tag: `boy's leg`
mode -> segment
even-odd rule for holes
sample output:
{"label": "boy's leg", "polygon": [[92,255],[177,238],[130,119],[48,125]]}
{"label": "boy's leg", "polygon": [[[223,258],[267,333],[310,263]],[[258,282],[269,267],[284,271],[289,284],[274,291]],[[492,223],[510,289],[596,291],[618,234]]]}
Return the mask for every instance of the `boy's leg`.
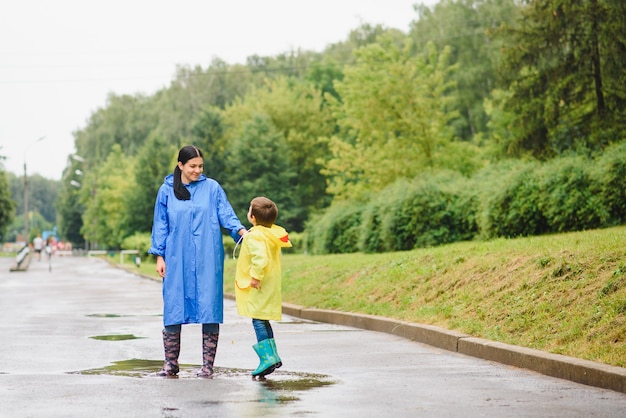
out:
{"label": "boy's leg", "polygon": [[252,321],[258,343],[252,347],[259,357],[260,363],[256,370],[252,372],[252,375],[261,377],[271,373],[282,364],[279,359],[278,360],[274,354],[274,350],[272,346],[273,336],[273,330],[268,320],[253,319]]}

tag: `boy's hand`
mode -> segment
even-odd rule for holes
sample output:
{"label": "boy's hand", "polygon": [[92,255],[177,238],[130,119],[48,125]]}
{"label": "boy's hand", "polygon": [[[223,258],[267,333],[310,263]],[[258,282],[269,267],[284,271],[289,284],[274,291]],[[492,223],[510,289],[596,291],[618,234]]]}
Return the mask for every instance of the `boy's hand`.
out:
{"label": "boy's hand", "polygon": [[251,278],[250,286],[253,288],[260,290],[261,288],[261,282],[258,280],[254,278]]}

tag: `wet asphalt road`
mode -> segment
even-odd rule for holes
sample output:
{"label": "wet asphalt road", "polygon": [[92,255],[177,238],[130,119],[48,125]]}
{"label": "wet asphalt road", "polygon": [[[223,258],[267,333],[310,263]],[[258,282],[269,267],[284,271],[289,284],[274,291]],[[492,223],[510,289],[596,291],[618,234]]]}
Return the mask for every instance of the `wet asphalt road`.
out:
{"label": "wet asphalt road", "polygon": [[382,333],[302,320],[287,316],[273,326],[284,366],[264,381],[251,380],[249,374],[258,364],[251,346],[256,342],[249,319],[237,317],[233,301],[225,300],[225,322],[222,326],[214,380],[196,379],[195,372],[201,362],[201,331],[199,325],[184,325],[180,361],[184,366],[178,379],[164,379],[153,376],[162,364],[161,287],[159,283],[110,266],[102,260],[83,257],[56,257],[49,272],[47,263],[32,260],[27,272],[9,272],[13,259],[0,259],[0,417],[381,417],[626,417],[626,394],[596,388],[450,352]]}

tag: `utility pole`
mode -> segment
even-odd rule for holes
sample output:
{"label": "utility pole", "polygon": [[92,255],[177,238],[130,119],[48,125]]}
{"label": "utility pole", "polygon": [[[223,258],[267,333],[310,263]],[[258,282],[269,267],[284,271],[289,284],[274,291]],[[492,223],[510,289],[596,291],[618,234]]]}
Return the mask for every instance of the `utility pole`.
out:
{"label": "utility pole", "polygon": [[27,164],[26,159],[28,148],[29,146],[39,142],[43,140],[46,137],[44,136],[35,141],[25,148],[24,153],[24,215],[24,239],[27,246],[29,243],[29,219],[28,196],[28,187]]}

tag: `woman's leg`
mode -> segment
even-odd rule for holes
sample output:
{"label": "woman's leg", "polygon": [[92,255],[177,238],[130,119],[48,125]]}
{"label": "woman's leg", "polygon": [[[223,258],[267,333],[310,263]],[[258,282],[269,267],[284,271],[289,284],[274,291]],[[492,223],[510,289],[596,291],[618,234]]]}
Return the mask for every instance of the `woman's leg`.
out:
{"label": "woman's leg", "polygon": [[219,323],[208,323],[206,324],[202,324],[203,357],[203,363],[202,368],[198,371],[197,376],[205,378],[211,378],[213,375],[214,364],[216,353],[219,337]]}
{"label": "woman's leg", "polygon": [[165,357],[164,367],[156,375],[163,377],[169,377],[177,375],[179,368],[178,359],[180,351],[181,324],[165,326],[163,332],[163,341]]}

